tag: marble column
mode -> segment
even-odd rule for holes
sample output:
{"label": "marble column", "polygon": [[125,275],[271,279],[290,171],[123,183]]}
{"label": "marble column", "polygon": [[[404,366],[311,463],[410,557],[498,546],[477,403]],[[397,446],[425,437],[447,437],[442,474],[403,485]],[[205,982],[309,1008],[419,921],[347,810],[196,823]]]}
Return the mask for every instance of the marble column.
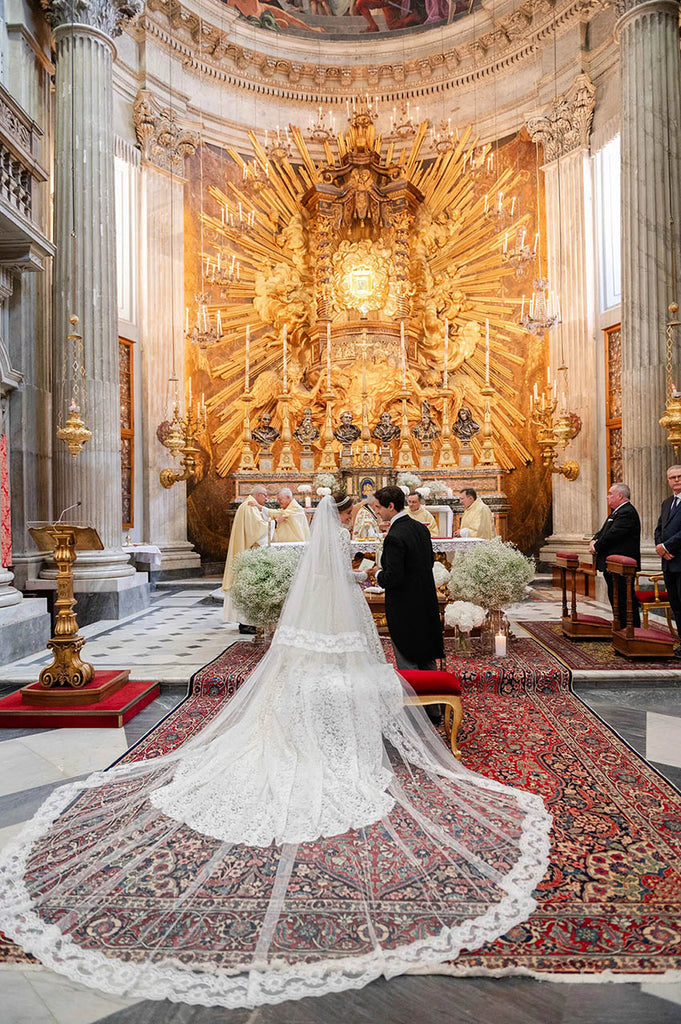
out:
{"label": "marble column", "polygon": [[[661,500],[667,495],[666,468],[676,460],[658,421],[664,410],[666,398],[666,354],[665,325],[671,300],[681,302],[679,245],[681,181],[679,157],[681,109],[678,0],[657,0],[641,3],[625,0],[617,28],[619,33],[622,100],[621,160],[622,166],[622,424],[624,476],[642,519],[642,547],[650,549]],[[677,280],[672,281],[671,264],[672,245],[675,251]],[[670,231],[670,212],[674,221],[674,239]]]}
{"label": "marble column", "polygon": [[592,172],[588,146],[594,107],[594,87],[587,75],[579,73],[570,89],[553,103],[550,114],[530,121],[528,127],[533,140],[543,145],[545,163],[543,167],[547,216],[548,273],[551,289],[560,296],[562,323],[549,333],[549,361],[553,375],[564,361],[569,370],[568,409],[581,418],[582,429],[559,460],[576,460],[580,466],[580,476],[572,483],[558,474],[553,475],[553,533],[542,550],[542,560],[553,561],[556,551],[568,549],[586,553],[589,545],[584,540],[598,528],[599,506],[598,465],[595,456],[600,441],[597,407],[597,360],[602,353],[595,336],[595,267],[593,237]]}
{"label": "marble column", "polygon": [[[104,551],[79,554],[73,577],[95,581],[125,577],[135,573],[121,547],[120,401],[117,327],[112,64],[116,52],[111,37],[120,32],[121,24],[142,7],[140,0],[97,0],[75,5],[53,0],[46,11],[54,30],[56,56],[55,117],[54,239],[57,247],[54,269],[54,415],[66,415],[60,389],[64,373],[63,360],[69,315],[79,315],[84,348],[85,384],[89,401],[83,415],[93,436],[75,460],[61,441],[54,441],[54,514],[80,500],[82,504],[75,514],[96,527],[105,547]],[[75,253],[72,258],[72,231],[75,231]]]}
{"label": "marble column", "polygon": [[180,482],[167,489],[162,487],[159,477],[162,468],[178,469],[168,450],[158,441],[157,428],[168,416],[168,381],[174,367],[182,396],[184,392],[184,186],[184,160],[195,151],[197,140],[195,135],[179,126],[172,111],[158,108],[149,92],[142,90],[134,103],[133,116],[142,151],[142,233],[145,243],[140,292],[144,438],[144,537],[162,549],[161,575],[196,575],[200,570],[200,558],[187,539],[187,505],[186,482]]}

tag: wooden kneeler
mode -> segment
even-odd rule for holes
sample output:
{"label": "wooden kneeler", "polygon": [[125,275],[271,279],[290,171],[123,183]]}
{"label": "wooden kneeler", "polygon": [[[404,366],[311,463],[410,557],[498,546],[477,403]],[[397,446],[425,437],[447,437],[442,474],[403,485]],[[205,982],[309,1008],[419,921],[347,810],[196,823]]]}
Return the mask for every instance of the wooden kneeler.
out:
{"label": "wooden kneeler", "polygon": [[445,729],[452,753],[457,760],[461,760],[462,754],[458,747],[458,732],[463,716],[460,681],[456,675],[448,671],[404,670],[399,669],[399,673],[415,692],[415,696],[407,700],[407,703],[425,705],[440,704],[444,705],[444,721]]}
{"label": "wooden kneeler", "polygon": [[[609,639],[612,633],[613,623],[600,616],[585,615],[577,613],[577,598],[576,573],[579,567],[579,554],[572,552],[558,552],[556,556],[556,564],[560,571],[562,592],[562,631],[565,636],[581,639]],[[568,613],[567,594],[567,581],[568,573],[570,580],[571,602],[570,610]]]}
{"label": "wooden kneeler", "polygon": [[613,646],[618,653],[630,658],[649,658],[660,659],[673,657],[675,640],[673,636],[658,629],[648,628],[636,628],[633,624],[633,607],[634,591],[637,568],[636,560],[623,555],[611,555],[606,560],[607,570],[612,574],[625,577],[627,591],[626,629],[614,628],[619,621],[619,601],[618,586],[613,587],[614,618],[612,636]]}

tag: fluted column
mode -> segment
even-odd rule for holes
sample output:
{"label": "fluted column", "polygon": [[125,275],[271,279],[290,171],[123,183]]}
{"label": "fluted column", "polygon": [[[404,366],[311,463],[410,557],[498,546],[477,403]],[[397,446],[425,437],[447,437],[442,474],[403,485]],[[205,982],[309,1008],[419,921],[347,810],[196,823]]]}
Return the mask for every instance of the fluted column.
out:
{"label": "fluted column", "polygon": [[[643,547],[650,547],[661,500],[667,493],[666,467],[675,461],[664,430],[657,424],[665,406],[665,325],[669,301],[679,298],[679,246],[681,178],[679,162],[680,87],[679,30],[679,0],[655,0],[638,4],[627,2],[619,23],[622,106],[621,160],[622,164],[622,424],[624,475],[641,516]],[[677,282],[671,279],[671,246],[676,252]],[[675,227],[673,240],[670,235],[670,201]]]}
{"label": "fluted column", "polygon": [[146,243],[142,274],[141,308],[145,462],[144,481],[144,537],[161,548],[163,573],[199,569],[201,559],[187,539],[187,485],[183,481],[167,489],[160,484],[159,473],[165,467],[177,469],[168,450],[158,441],[157,428],[170,415],[167,406],[168,381],[174,368],[182,394],[184,383],[184,285],[184,160],[196,148],[196,136],[178,126],[171,110],[158,110],[149,92],[140,91],[134,105],[133,116],[142,151],[142,229]]}
{"label": "fluted column", "polygon": [[[54,357],[55,417],[58,413],[68,319],[72,312],[79,316],[84,348],[85,384],[88,396],[87,424],[93,435],[75,461],[61,442],[55,441],[54,466],[54,513],[77,501],[83,502],[78,514],[95,526],[105,546],[105,551],[80,556],[73,575],[96,579],[124,576],[134,572],[121,548],[120,406],[117,327],[112,64],[115,53],[112,36],[120,32],[120,24],[143,6],[138,0],[94,0],[76,5],[53,0],[47,12],[54,29],[56,55],[54,239],[57,247],[54,269]],[[73,260],[71,232],[75,230],[75,252]]]}
{"label": "fluted column", "polygon": [[549,114],[529,122],[528,127],[534,140],[542,143],[545,157],[544,174],[547,227],[548,272],[551,289],[560,296],[562,324],[550,332],[549,362],[554,375],[564,360],[569,370],[568,406],[582,421],[581,431],[560,458],[575,460],[580,464],[580,476],[572,483],[556,473],[553,477],[553,532],[542,552],[543,559],[550,561],[557,550],[588,548],[583,538],[591,535],[598,526],[599,494],[596,452],[600,443],[597,413],[597,360],[602,352],[595,339],[595,268],[593,250],[592,172],[588,146],[594,107],[595,88],[586,74],[579,74],[566,94],[555,101]]}

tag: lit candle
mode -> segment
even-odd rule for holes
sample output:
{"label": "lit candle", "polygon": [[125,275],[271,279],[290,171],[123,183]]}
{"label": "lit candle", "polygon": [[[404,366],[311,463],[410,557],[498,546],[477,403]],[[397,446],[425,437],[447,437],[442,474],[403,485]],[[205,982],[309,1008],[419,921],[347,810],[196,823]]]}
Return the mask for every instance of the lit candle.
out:
{"label": "lit candle", "polygon": [[533,392],[534,394],[534,398],[535,402],[538,402],[538,391],[537,384],[535,381],[534,386]]}
{"label": "lit candle", "polygon": [[538,252],[537,251],[539,238],[539,234],[538,231],[535,235],[534,244],[534,253]]}
{"label": "lit candle", "polygon": [[287,391],[287,324],[284,324],[283,331],[283,388],[285,394]]}
{"label": "lit candle", "polygon": [[500,632],[495,635],[495,657],[506,657],[507,640],[506,635]]}
{"label": "lit candle", "polygon": [[515,195],[512,199],[511,212],[511,216],[515,215],[514,214],[517,198]]}
{"label": "lit candle", "polygon": [[444,334],[444,384],[446,388],[448,385],[448,334],[449,328],[448,319],[445,319]]}
{"label": "lit candle", "polygon": [[245,363],[245,391],[248,392],[250,384],[250,326],[249,323],[246,327]]}
{"label": "lit candle", "polygon": [[331,392],[331,326],[329,321],[327,327],[326,347],[327,363],[327,392]]}
{"label": "lit candle", "polygon": [[403,391],[406,391],[406,364],[405,341],[404,321],[401,321],[400,328],[401,350],[402,385]]}
{"label": "lit candle", "polygon": [[486,384],[489,384],[489,357],[490,353],[489,346],[489,321],[490,320],[486,319],[486,351],[485,372],[485,376]]}
{"label": "lit candle", "polygon": [[305,507],[310,509],[311,505],[311,499],[310,495],[306,495],[305,498]]}

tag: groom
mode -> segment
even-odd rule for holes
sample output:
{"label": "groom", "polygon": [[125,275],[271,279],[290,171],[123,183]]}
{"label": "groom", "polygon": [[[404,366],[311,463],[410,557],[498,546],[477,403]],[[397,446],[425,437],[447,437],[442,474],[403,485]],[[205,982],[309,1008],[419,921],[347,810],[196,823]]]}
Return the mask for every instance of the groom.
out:
{"label": "groom", "polygon": [[384,540],[380,569],[376,567],[368,572],[385,591],[386,618],[398,669],[435,670],[437,660],[444,656],[443,640],[436,589],[432,569],[434,558],[430,534],[427,527],[411,518],[404,510],[405,499],[403,491],[399,487],[389,486],[376,491],[377,503],[374,508],[380,520],[389,523],[390,528]]}

